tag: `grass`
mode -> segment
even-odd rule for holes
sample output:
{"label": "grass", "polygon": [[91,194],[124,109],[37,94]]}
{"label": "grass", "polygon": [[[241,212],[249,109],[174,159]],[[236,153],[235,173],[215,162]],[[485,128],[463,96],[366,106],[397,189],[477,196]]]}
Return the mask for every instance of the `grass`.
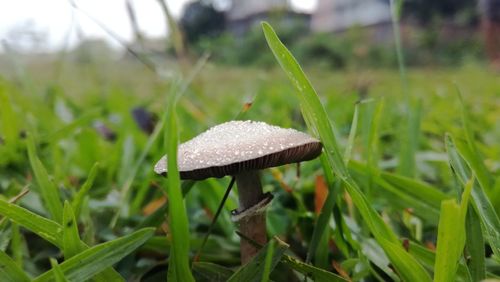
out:
{"label": "grass", "polygon": [[[165,279],[207,281],[243,280],[296,281],[308,277],[320,281],[370,280],[415,281],[474,281],[485,278],[498,278],[500,274],[500,187],[500,126],[500,83],[497,76],[479,65],[470,64],[457,69],[405,69],[409,95],[417,100],[407,121],[400,111],[407,101],[401,91],[399,73],[392,70],[349,69],[342,73],[312,68],[303,70],[280,42],[269,25],[264,25],[265,36],[282,69],[235,68],[213,65],[203,59],[184,76],[177,72],[158,77],[138,63],[127,61],[113,63],[104,59],[84,65],[66,62],[62,72],[50,72],[52,64],[26,66],[23,77],[6,71],[0,82],[0,210],[0,275],[9,281],[81,281],[91,278],[98,281],[155,281]],[[213,125],[230,120],[237,116],[308,131],[322,140],[325,149],[320,159],[301,164],[299,178],[295,165],[284,166],[263,174],[264,189],[276,195],[267,215],[270,242],[247,266],[239,267],[239,239],[229,215],[238,200],[233,191],[228,198],[215,225],[211,225],[230,178],[181,183],[175,173],[175,158],[170,158],[168,180],[153,174],[153,165],[164,154],[174,155],[178,143],[193,137]],[[152,135],[145,134],[129,113],[135,107],[143,107],[157,116],[157,126]],[[405,169],[401,169],[402,145],[408,139],[415,157],[405,157]],[[96,122],[103,124],[117,137],[111,140],[96,129]],[[320,194],[321,185],[326,185],[329,194]],[[203,250],[195,262],[190,264],[202,245]],[[316,207],[316,199],[322,197],[324,205]],[[21,193],[26,184],[31,186],[28,194]],[[408,132],[414,137],[402,136],[401,132]],[[213,231],[204,243],[207,230]]]}

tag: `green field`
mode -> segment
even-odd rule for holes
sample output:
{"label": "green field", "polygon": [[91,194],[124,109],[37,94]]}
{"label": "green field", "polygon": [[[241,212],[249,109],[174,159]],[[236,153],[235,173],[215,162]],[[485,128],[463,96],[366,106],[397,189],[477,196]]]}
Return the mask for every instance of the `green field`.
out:
{"label": "green field", "polygon": [[[350,68],[340,72],[310,66],[304,70],[313,85],[326,113],[315,102],[315,91],[298,91],[277,63],[272,69],[232,67],[199,62],[187,66],[181,71],[173,66],[155,74],[136,61],[94,61],[84,64],[57,60],[24,65],[16,72],[2,68],[5,77],[0,77],[0,231],[0,281],[67,281],[97,280],[164,281],[168,272],[179,281],[188,281],[190,269],[197,281],[224,281],[229,278],[246,280],[302,281],[305,274],[318,281],[352,280],[389,281],[473,281],[500,277],[500,78],[483,65],[470,63],[456,68],[408,69],[406,97],[398,70]],[[168,179],[153,174],[153,166],[175,143],[176,129],[182,143],[213,126],[237,117],[305,131],[320,138],[324,146],[323,158],[301,164],[299,176],[296,165],[288,165],[263,171],[263,189],[275,195],[267,214],[268,237],[277,236],[253,262],[240,270],[239,238],[229,212],[238,206],[236,188],[232,191],[197,262],[190,265],[201,245],[231,177],[182,183],[182,194],[175,175]],[[142,107],[156,116],[157,131],[151,135],[141,130],[131,114],[135,107]],[[103,126],[113,133],[114,138],[105,138]],[[295,78],[300,85],[305,85],[296,71]],[[177,129],[170,118],[176,114]],[[172,97],[182,95],[176,105]]]}

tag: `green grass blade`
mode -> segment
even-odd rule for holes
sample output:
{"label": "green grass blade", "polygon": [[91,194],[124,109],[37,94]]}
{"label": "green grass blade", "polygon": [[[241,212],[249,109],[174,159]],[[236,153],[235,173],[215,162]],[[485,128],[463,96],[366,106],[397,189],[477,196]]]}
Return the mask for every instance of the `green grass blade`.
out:
{"label": "green grass blade", "polygon": [[354,110],[353,117],[347,143],[344,154],[344,163],[349,163],[351,157],[352,151],[352,147],[353,149],[357,129],[358,125],[359,115],[359,103],[356,103]]}
{"label": "green grass blade", "polygon": [[19,140],[18,136],[19,134],[19,130],[17,122],[18,120],[14,113],[13,107],[8,95],[6,91],[2,81],[0,81],[0,129],[2,129],[1,135],[4,138],[7,145],[15,144]]}
{"label": "green grass blade", "polygon": [[492,178],[485,165],[482,159],[474,139],[474,135],[471,127],[469,114],[464,103],[461,92],[457,85],[456,86],[461,106],[461,115],[463,127],[467,144],[471,154],[463,157],[469,164],[474,171],[477,179],[480,184],[487,193],[491,192],[492,188]]}
{"label": "green grass blade", "polygon": [[27,274],[18,266],[14,260],[13,260],[6,254],[2,251],[0,251],[0,273],[1,281],[10,282],[18,282],[31,281]]}
{"label": "green grass blade", "polygon": [[[410,254],[411,254],[419,260],[419,262],[427,268],[433,270],[434,268],[436,257],[435,252],[434,252],[427,248],[414,242],[410,242],[408,250]],[[471,281],[467,268],[461,263],[459,263],[457,271],[457,278],[460,278],[460,281]]]}
{"label": "green grass blade", "polygon": [[12,223],[11,230],[12,234],[11,243],[11,250],[12,256],[17,265],[22,268],[23,266],[23,254],[20,229],[18,224],[14,223]]}
{"label": "green grass blade", "polygon": [[443,201],[441,207],[441,213],[438,228],[437,246],[434,270],[434,281],[439,282],[455,281],[456,273],[458,268],[458,264],[462,254],[465,243],[465,236],[466,232],[465,227],[465,221],[470,194],[473,186],[473,182],[472,180],[467,183],[466,188],[463,194],[461,204],[457,204],[455,199],[451,199]]}
{"label": "green grass blade", "polygon": [[332,171],[328,169],[328,165],[325,156],[321,155],[320,159],[325,173],[325,177],[327,181],[329,189],[327,197],[319,215],[314,228],[312,237],[309,246],[306,258],[306,263],[310,263],[312,258],[315,254],[322,237],[324,233],[328,226],[332,213],[333,207],[337,198],[341,183],[338,181],[333,184],[333,175]]}
{"label": "green grass blade", "polygon": [[281,261],[283,263],[292,269],[305,275],[314,277],[314,281],[321,282],[344,282],[349,281],[342,277],[333,273],[327,271],[302,262],[288,255],[284,255]]}
{"label": "green grass blade", "polygon": [[425,269],[418,263],[412,255],[405,251],[406,250],[401,251],[401,244],[391,242],[383,239],[379,239],[378,242],[382,248],[383,248],[389,259],[394,265],[398,273],[403,281],[431,281],[429,275]]}
{"label": "green grass blade", "polygon": [[[89,249],[89,247],[83,243],[80,239],[78,228],[78,223],[72,209],[71,205],[67,202],[64,203],[63,226],[63,244],[62,248],[65,259],[68,259],[80,253],[85,250]],[[109,267],[103,271],[99,273],[94,277],[94,281],[98,282],[119,281],[124,281],[120,274],[111,267]]]}
{"label": "green grass blade", "polygon": [[403,125],[402,132],[400,140],[401,144],[401,150],[399,158],[398,172],[403,175],[409,177],[415,177],[416,173],[416,163],[415,156],[419,146],[420,130],[421,101],[419,101],[416,103],[412,103],[408,105],[408,111],[405,115]]}
{"label": "green grass blade", "polygon": [[[116,263],[139,247],[154,234],[154,229],[150,228],[142,229],[131,234],[118,239],[95,246],[84,251],[60,264],[60,268],[69,281],[85,281],[93,277],[100,272]],[[51,281],[55,278],[54,274],[54,270],[49,270],[32,281],[38,282],[47,281]]]}
{"label": "green grass blade", "polygon": [[[0,199],[0,214],[8,218],[14,222],[36,234],[59,248],[63,249],[64,245],[63,238],[63,226],[51,220],[45,218],[33,213],[30,211],[16,205]],[[121,281],[123,280],[117,272],[111,268],[110,268],[98,275],[99,281]],[[88,246],[84,245],[83,242],[80,242],[84,249],[88,249]]]}
{"label": "green grass blade", "polygon": [[484,238],[482,232],[481,224],[481,220],[479,216],[475,210],[471,207],[467,210],[466,225],[466,242],[465,246],[468,259],[467,261],[467,265],[473,281],[481,281],[486,278],[485,257]]}
{"label": "green grass blade", "polygon": [[60,267],[56,259],[51,258],[50,261],[56,282],[69,282],[69,281],[65,276]]}
{"label": "green grass blade", "polygon": [[387,172],[381,172],[381,178],[389,183],[393,185],[402,191],[434,207],[439,209],[442,201],[449,198],[446,194],[435,187],[423,182],[415,180],[411,178],[396,174]]}
{"label": "green grass blade", "polygon": [[123,207],[127,207],[127,202],[129,197],[130,189],[137,174],[149,152],[155,143],[158,137],[160,136],[161,130],[164,126],[165,120],[166,119],[162,118],[155,127],[153,133],[149,137],[147,142],[138,158],[135,162],[131,169],[127,172],[127,176],[122,185],[121,190],[121,204],[117,209],[115,214],[110,224],[111,227],[114,227],[123,209]]}
{"label": "green grass blade", "polygon": [[[271,260],[269,268],[269,273],[274,269],[281,259],[285,252],[289,246],[285,243],[277,238],[275,238],[270,242],[266,246],[262,248],[254,258],[246,264],[240,268],[227,280],[228,282],[243,281],[262,281],[263,276],[265,272],[265,269],[267,254],[271,248],[273,248]],[[271,247],[271,244],[275,244],[275,246]]]}
{"label": "green grass blade", "polygon": [[220,282],[224,282],[228,280],[231,275],[233,275],[234,271],[230,269],[213,263],[207,262],[193,262],[193,271],[201,276],[205,277],[209,281]]}
{"label": "green grass blade", "polygon": [[[421,265],[404,250],[396,236],[373,208],[350,175],[345,164],[334,134],[333,129],[323,106],[310,82],[293,56],[279,39],[270,25],[264,22],[262,25],[267,42],[275,57],[297,90],[302,113],[307,124],[314,134],[319,137],[323,144],[327,159],[329,164],[340,179],[344,181],[347,190],[356,206],[359,210],[364,220],[379,243],[387,240],[392,243],[391,245],[385,244],[380,244],[386,246],[391,253],[392,262],[396,268],[402,272],[409,270],[405,275],[407,277],[411,276],[418,281],[430,281],[430,277],[424,275],[425,271]],[[400,257],[404,257],[406,261],[399,260]]]}
{"label": "green grass blade", "polygon": [[177,151],[179,140],[178,123],[175,109],[177,103],[178,93],[173,92],[170,97],[167,110],[166,118],[165,122],[166,126],[164,134],[165,146],[168,158],[167,162],[168,172],[168,177],[165,183],[166,189],[169,199],[168,212],[168,219],[171,232],[172,247],[170,253],[168,276],[169,280],[173,279],[175,281],[182,279],[186,281],[194,281],[189,264],[189,241],[185,238],[190,238],[188,222],[185,206],[180,183],[180,177],[177,165]]}
{"label": "green grass blade", "polygon": [[81,252],[84,248],[81,243],[78,230],[77,222],[74,215],[70,204],[66,201],[64,204],[63,225],[63,250],[65,259],[68,259],[73,256]]}
{"label": "green grass blade", "polygon": [[65,138],[69,136],[77,129],[89,123],[101,114],[101,109],[94,109],[88,111],[77,119],[66,125],[60,129],[51,134],[46,136],[42,136],[41,140],[45,141],[43,142],[53,143],[61,139]]}
{"label": "green grass blade", "polygon": [[331,125],[324,109],[314,89],[297,62],[293,56],[281,42],[272,28],[269,24],[263,22],[263,27],[267,42],[281,66],[299,92],[299,98],[302,112],[308,126],[313,132],[323,142],[324,150],[329,164],[333,170],[346,184],[349,192],[354,202],[362,214],[373,233],[375,233],[389,239],[394,242],[398,241],[394,233],[385,225],[380,217],[371,207],[355,182],[351,178],[345,165]]}
{"label": "green grass blade", "polygon": [[27,229],[30,230],[39,236],[58,247],[62,247],[62,226],[59,224],[53,221],[40,216],[28,210],[23,208],[16,205],[0,199],[0,214],[6,217]]}
{"label": "green grass blade", "polygon": [[75,218],[79,218],[79,216],[84,197],[87,195],[93,184],[96,177],[98,171],[99,165],[98,163],[95,163],[91,169],[91,170],[87,179],[77,193],[72,202],[72,209],[74,213]]}
{"label": "green grass blade", "polygon": [[380,125],[381,116],[384,103],[383,100],[376,104],[371,120],[370,128],[368,138],[368,145],[366,154],[367,156],[367,166],[369,170],[368,179],[368,183],[366,191],[366,195],[369,201],[372,197],[372,195],[374,178],[378,176],[379,150],[379,138],[378,133]]}
{"label": "green grass blade", "polygon": [[35,143],[31,134],[28,135],[27,142],[28,154],[31,166],[35,176],[41,196],[43,200],[45,206],[49,212],[51,216],[56,222],[60,223],[62,222],[63,208],[61,203],[61,199],[59,191],[57,187],[50,181],[49,176],[46,169],[38,157],[36,152]]}
{"label": "green grass blade", "polygon": [[314,135],[320,137],[326,151],[330,163],[333,167],[335,172],[343,179],[348,178],[348,172],[345,166],[342,154],[334,136],[333,129],[329,121],[324,108],[317,95],[315,90],[298,63],[292,55],[279,39],[270,25],[264,22],[262,25],[267,42],[275,57],[296,89],[297,89],[300,95],[297,95],[301,106],[301,111],[309,129],[313,132]]}
{"label": "green grass blade", "polygon": [[269,243],[265,257],[264,264],[264,268],[261,281],[263,282],[267,282],[271,279],[269,277],[270,275],[272,270],[276,265],[274,262],[275,258],[274,257],[274,252],[276,241],[272,239]]}
{"label": "green grass blade", "polygon": [[[417,216],[424,218],[430,222],[437,223],[441,201],[450,198],[450,197],[440,191],[436,188],[427,184],[399,175],[385,172],[381,172],[381,174],[373,179],[378,188],[383,189],[385,193],[389,193],[389,197],[387,198],[394,206],[404,208],[410,207]],[[370,173],[367,166],[357,161],[350,161],[350,169],[355,173],[363,175],[367,175]]]}
{"label": "green grass blade", "polygon": [[[493,252],[500,259],[500,220],[487,196],[481,186],[482,185],[474,185],[472,192],[472,197],[475,209],[481,219],[485,239],[489,242]],[[463,156],[468,154],[471,152],[461,153],[463,152],[456,149],[459,148],[464,151],[469,149],[465,145],[461,146],[454,146],[458,142],[449,135],[446,135],[445,142],[451,166],[459,181],[464,185],[472,175],[466,162],[464,161]]]}

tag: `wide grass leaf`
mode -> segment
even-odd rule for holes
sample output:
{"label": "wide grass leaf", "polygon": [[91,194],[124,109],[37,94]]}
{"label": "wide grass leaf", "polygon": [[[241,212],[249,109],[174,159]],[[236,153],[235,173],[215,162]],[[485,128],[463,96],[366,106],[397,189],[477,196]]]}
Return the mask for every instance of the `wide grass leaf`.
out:
{"label": "wide grass leaf", "polygon": [[485,243],[481,225],[481,220],[478,215],[474,208],[470,207],[467,211],[466,224],[466,245],[465,243],[466,251],[466,256],[468,257],[467,264],[469,271],[473,281],[480,281],[486,278],[485,258],[485,249],[484,245]]}
{"label": "wide grass leaf", "polygon": [[466,188],[463,194],[461,205],[457,204],[455,199],[444,200],[441,207],[440,221],[439,219],[437,245],[434,273],[434,281],[439,282],[455,281],[458,264],[464,249],[466,232],[465,227],[465,222],[470,194],[473,184],[473,179],[467,183]]}
{"label": "wide grass leaf", "polygon": [[435,208],[439,209],[442,201],[449,198],[445,193],[441,191],[437,188],[428,184],[405,176],[387,172],[381,172],[381,178],[386,181],[393,185],[399,189],[403,192],[413,197],[417,200],[421,201]]}
{"label": "wide grass leaf", "polygon": [[322,269],[313,266],[300,261],[288,255],[284,255],[281,262],[289,267],[294,270],[305,275],[314,277],[314,281],[321,282],[344,282],[348,281],[348,280],[340,276]]}
{"label": "wide grass leaf", "polygon": [[[390,257],[393,264],[400,273],[405,272],[405,277],[411,277],[411,280],[418,281],[430,281],[430,278],[423,267],[403,249],[397,237],[392,231],[384,222],[377,212],[373,209],[365,196],[361,191],[356,182],[352,179],[346,166],[335,137],[332,126],[315,90],[298,63],[293,56],[283,44],[269,24],[263,23],[262,25],[267,42],[275,57],[297,90],[302,113],[306,122],[308,127],[312,130],[313,134],[319,137],[323,144],[324,149],[329,165],[340,179],[345,183],[348,192],[370,230],[382,247],[387,246],[384,250],[392,253]],[[391,245],[384,244],[384,239],[392,243]],[[400,260],[403,256],[406,260],[404,261]]]}
{"label": "wide grass leaf", "polygon": [[24,208],[20,207],[15,204],[10,203],[4,200],[0,199],[0,214],[6,217],[20,225],[30,230],[39,236],[58,247],[62,247],[62,226],[52,220],[45,218],[34,213]]}
{"label": "wide grass leaf", "polygon": [[170,253],[168,275],[168,280],[178,281],[182,280],[187,281],[194,281],[189,264],[189,240],[185,240],[189,238],[189,231],[188,220],[180,183],[180,176],[177,165],[177,158],[179,138],[178,124],[176,110],[178,90],[175,86],[169,100],[165,122],[166,125],[164,133],[165,146],[168,157],[167,163],[168,173],[168,177],[165,183],[166,191],[169,198],[168,213],[168,219],[171,235],[172,246]]}
{"label": "wide grass leaf", "polygon": [[[135,250],[139,247],[154,234],[154,228],[145,228],[118,239],[92,247],[67,260],[60,264],[60,268],[69,281],[86,281],[105,269],[110,267]],[[55,277],[53,268],[33,280],[36,282],[47,281],[53,281]]]}
{"label": "wide grass leaf", "polygon": [[[0,199],[0,215],[2,215],[23,227],[31,231],[64,251],[63,226],[49,219],[45,218],[15,204]],[[108,268],[103,272],[98,275],[98,281],[123,281],[122,277],[112,268]],[[88,247],[80,240],[81,248],[88,249]]]}
{"label": "wide grass leaf", "polygon": [[[437,224],[437,220],[439,215],[439,210],[441,201],[450,198],[436,188],[409,178],[397,174],[393,174],[385,172],[382,172],[372,179],[377,186],[391,196],[387,198],[394,206],[404,208],[412,207],[414,214],[425,219],[430,222]],[[359,174],[365,176],[370,173],[370,169],[365,165],[356,161],[351,161],[349,167],[353,173]]]}
{"label": "wide grass leaf", "polygon": [[33,139],[32,134],[30,134],[27,139],[28,154],[31,166],[33,170],[38,186],[39,191],[43,200],[45,206],[49,212],[51,216],[56,222],[61,223],[63,214],[63,207],[61,203],[61,199],[60,194],[58,189],[50,179],[46,169],[43,164],[38,157],[36,151],[35,143]]}
{"label": "wide grass leaf", "polygon": [[25,274],[23,270],[18,266],[14,260],[13,260],[6,254],[2,251],[0,251],[0,280],[6,282],[18,282],[31,281],[27,274]]}
{"label": "wide grass leaf", "polygon": [[67,259],[77,254],[86,248],[81,244],[78,230],[77,223],[76,219],[70,204],[66,201],[64,205],[63,226],[63,250],[65,258]]}
{"label": "wide grass leaf", "polygon": [[[500,258],[500,220],[493,206],[489,200],[481,185],[475,185],[472,189],[472,197],[475,209],[481,219],[485,239],[490,243],[490,247],[497,258]],[[452,138],[451,135],[446,135],[445,142],[451,166],[460,183],[463,185],[471,178],[471,168],[475,174],[474,167],[469,167],[463,157],[471,152],[469,152],[462,154],[462,151],[468,150],[466,145],[454,146],[458,141]],[[461,151],[457,150],[459,147]]]}

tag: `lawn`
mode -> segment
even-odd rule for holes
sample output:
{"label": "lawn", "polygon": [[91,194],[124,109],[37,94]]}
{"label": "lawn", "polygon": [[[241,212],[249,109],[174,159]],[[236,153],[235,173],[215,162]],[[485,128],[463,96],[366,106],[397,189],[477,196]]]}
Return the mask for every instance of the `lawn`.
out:
{"label": "lawn", "polygon": [[[168,273],[180,281],[192,274],[200,282],[244,278],[300,281],[306,275],[316,280],[423,281],[433,277],[437,281],[475,281],[486,278],[500,278],[500,96],[500,78],[480,63],[470,63],[454,68],[409,69],[407,75],[407,96],[397,70],[352,68],[337,71],[309,66],[304,69],[316,91],[295,89],[293,81],[305,86],[297,71],[290,81],[278,64],[271,68],[223,66],[201,60],[179,69],[170,64],[156,74],[135,61],[102,60],[83,63],[57,60],[23,65],[17,73],[3,68],[0,87],[0,276],[2,281],[52,281],[81,281],[93,277],[97,280],[163,281]],[[307,132],[321,139],[324,147],[323,157],[298,165],[289,165],[262,171],[263,191],[274,193],[274,199],[267,211],[267,229],[270,242],[253,262],[240,269],[239,238],[229,214],[238,206],[237,189],[232,190],[200,255],[196,256],[230,181],[230,177],[178,184],[174,174],[170,179],[155,175],[152,167],[169,150],[175,150],[177,129],[180,143],[186,141],[215,125],[235,119],[254,120]],[[133,109],[143,114],[142,118],[134,118]],[[284,65],[293,68],[293,63],[285,58]],[[282,52],[279,45],[273,45],[276,52]]]}

